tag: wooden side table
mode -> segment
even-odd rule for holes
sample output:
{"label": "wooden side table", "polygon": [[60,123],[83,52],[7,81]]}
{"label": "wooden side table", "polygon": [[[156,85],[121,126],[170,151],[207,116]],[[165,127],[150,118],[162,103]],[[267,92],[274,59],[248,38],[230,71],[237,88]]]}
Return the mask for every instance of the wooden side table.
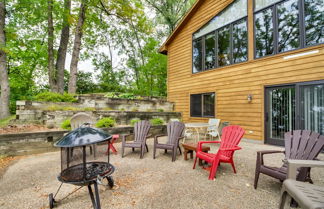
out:
{"label": "wooden side table", "polygon": [[[197,143],[183,143],[182,145],[184,149],[184,160],[188,160],[187,154],[190,153],[190,158],[193,159],[193,154],[194,150],[196,153]],[[208,146],[204,146],[203,144],[202,149],[203,150],[201,151],[209,153],[207,152],[210,151],[210,147]],[[202,161],[203,160],[199,159],[199,165],[202,165]]]}

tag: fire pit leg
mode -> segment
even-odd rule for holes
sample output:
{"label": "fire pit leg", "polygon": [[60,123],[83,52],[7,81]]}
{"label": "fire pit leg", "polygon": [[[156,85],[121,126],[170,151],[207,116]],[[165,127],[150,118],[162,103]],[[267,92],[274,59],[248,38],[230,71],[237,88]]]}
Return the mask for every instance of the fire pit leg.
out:
{"label": "fire pit leg", "polygon": [[93,206],[94,209],[97,209],[97,205],[95,200],[94,197],[92,190],[91,185],[88,185],[89,195],[90,195]]}
{"label": "fire pit leg", "polygon": [[99,194],[98,185],[96,181],[95,180],[94,185],[95,192],[97,207],[97,209],[101,209],[100,201]]}

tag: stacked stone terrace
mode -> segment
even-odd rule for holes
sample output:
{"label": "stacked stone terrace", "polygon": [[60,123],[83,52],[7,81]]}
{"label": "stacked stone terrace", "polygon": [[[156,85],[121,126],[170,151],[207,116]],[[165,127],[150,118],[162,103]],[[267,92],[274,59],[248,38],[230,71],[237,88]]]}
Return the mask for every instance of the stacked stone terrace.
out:
{"label": "stacked stone terrace", "polygon": [[78,102],[74,103],[62,102],[50,102],[28,101],[17,101],[16,106],[17,104],[16,118],[15,122],[20,123],[35,123],[44,124],[50,126],[54,126],[58,127],[63,121],[69,118],[78,112],[86,112],[98,120],[103,117],[113,117],[116,121],[118,125],[128,125],[131,119],[136,118],[143,120],[148,120],[154,118],[160,118],[167,122],[171,119],[176,118],[180,119],[182,114],[174,111],[174,104],[160,98],[127,99],[113,98],[108,98],[100,94],[90,94],[88,95],[83,95],[77,96]]}

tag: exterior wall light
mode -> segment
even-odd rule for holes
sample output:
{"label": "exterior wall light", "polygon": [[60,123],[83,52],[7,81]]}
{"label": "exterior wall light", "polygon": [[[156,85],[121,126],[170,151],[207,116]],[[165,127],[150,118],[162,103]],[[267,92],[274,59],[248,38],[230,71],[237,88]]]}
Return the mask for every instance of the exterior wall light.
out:
{"label": "exterior wall light", "polygon": [[249,103],[252,102],[253,96],[252,94],[248,94],[247,99]]}

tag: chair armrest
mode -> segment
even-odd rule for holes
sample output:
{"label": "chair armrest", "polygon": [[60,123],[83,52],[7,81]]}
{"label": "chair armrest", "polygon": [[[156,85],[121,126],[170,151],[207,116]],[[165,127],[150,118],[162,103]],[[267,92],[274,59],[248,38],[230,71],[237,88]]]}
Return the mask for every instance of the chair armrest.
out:
{"label": "chair armrest", "polygon": [[204,144],[208,144],[211,143],[209,144],[216,143],[222,143],[219,141],[199,141],[197,147],[197,151],[202,151],[202,145]]}
{"label": "chair armrest", "polygon": [[181,136],[176,139],[177,140],[176,143],[178,144],[180,143],[178,142],[186,136]]}
{"label": "chair armrest", "polygon": [[145,139],[150,138],[154,135],[151,134],[149,134],[145,137],[147,138]]}
{"label": "chair armrest", "polygon": [[274,150],[265,150],[261,151],[258,151],[257,154],[257,160],[259,160],[260,164],[263,165],[264,165],[263,155],[268,154],[283,153],[284,153],[284,151]]}
{"label": "chair armrest", "polygon": [[288,164],[288,179],[296,179],[297,169],[297,168],[302,167],[324,167],[324,161],[310,160],[295,160],[289,159],[287,160]]}
{"label": "chair armrest", "polygon": [[218,149],[221,151],[234,151],[242,149],[241,147],[237,146],[230,148],[224,148]]}
{"label": "chair armrest", "polygon": [[166,136],[168,135],[162,134],[158,135],[155,135],[154,138],[154,143],[157,144],[158,142],[158,138],[161,137]]}
{"label": "chair armrest", "polygon": [[133,134],[125,134],[123,135],[122,136],[122,142],[123,144],[126,143],[126,137],[130,136],[131,135]]}
{"label": "chair armrest", "polygon": [[274,150],[266,150],[262,151],[258,151],[258,153],[263,154],[261,155],[267,154],[282,153],[284,153],[284,151]]}

